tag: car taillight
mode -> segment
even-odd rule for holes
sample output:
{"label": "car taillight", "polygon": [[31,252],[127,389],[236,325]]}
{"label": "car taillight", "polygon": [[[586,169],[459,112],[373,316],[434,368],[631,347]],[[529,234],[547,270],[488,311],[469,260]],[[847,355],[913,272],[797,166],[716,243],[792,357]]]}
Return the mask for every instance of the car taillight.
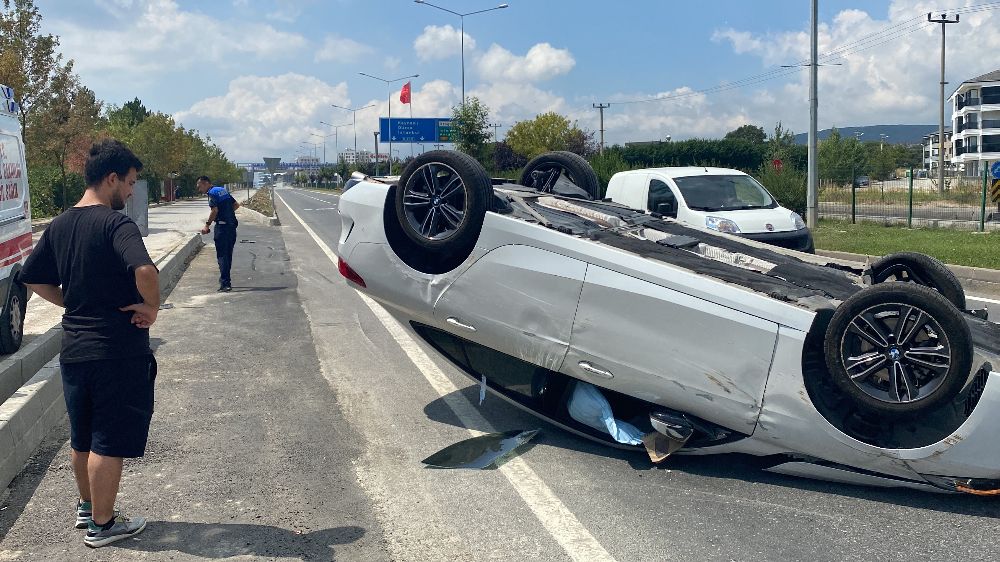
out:
{"label": "car taillight", "polygon": [[357,284],[364,288],[367,287],[362,277],[356,272],[342,259],[338,259],[338,267],[340,274],[348,280]]}

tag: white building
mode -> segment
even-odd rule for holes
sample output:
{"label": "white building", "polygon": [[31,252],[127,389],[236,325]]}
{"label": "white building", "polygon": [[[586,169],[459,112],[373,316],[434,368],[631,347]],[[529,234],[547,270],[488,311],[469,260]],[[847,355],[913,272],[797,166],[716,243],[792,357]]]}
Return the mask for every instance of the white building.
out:
{"label": "white building", "polygon": [[[923,146],[923,168],[936,177],[937,170],[939,162],[939,151],[938,132],[934,132],[923,136],[922,144]],[[944,134],[944,144],[945,150],[944,159],[946,163],[946,170],[950,169],[949,163],[952,161],[953,153],[952,130],[946,128]]]}
{"label": "white building", "polygon": [[373,160],[379,163],[383,163],[387,161],[388,157],[386,154],[380,153],[376,156],[372,151],[360,150],[356,152],[352,149],[346,149],[339,154],[339,158],[343,160],[348,165],[372,162]]}
{"label": "white building", "polygon": [[318,157],[301,155],[296,158],[296,164],[299,168],[304,169],[318,169],[320,166],[320,160]]}
{"label": "white building", "polygon": [[964,176],[981,176],[991,163],[1000,160],[1000,69],[991,72],[963,82],[949,98],[949,103],[952,108],[953,141],[954,151],[951,161],[964,170]]}

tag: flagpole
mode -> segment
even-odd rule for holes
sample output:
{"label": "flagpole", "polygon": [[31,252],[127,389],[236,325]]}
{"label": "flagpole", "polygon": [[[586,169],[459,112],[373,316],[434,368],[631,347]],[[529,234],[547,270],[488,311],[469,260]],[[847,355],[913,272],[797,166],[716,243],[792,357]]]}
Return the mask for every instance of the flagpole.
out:
{"label": "flagpole", "polygon": [[[409,92],[409,109],[411,122],[413,118],[413,114],[412,107],[413,107],[412,100],[413,95],[412,92],[412,85]],[[410,145],[411,143],[411,158],[415,157],[414,156],[414,144],[411,138]]]}

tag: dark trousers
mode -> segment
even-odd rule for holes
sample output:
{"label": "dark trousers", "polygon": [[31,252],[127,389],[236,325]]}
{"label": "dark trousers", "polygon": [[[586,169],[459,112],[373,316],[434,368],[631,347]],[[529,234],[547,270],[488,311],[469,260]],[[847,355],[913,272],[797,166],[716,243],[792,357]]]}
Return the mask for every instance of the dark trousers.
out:
{"label": "dark trousers", "polygon": [[220,272],[220,286],[231,286],[231,280],[230,274],[231,270],[233,253],[237,238],[236,226],[222,225],[217,224],[214,233],[214,239]]}

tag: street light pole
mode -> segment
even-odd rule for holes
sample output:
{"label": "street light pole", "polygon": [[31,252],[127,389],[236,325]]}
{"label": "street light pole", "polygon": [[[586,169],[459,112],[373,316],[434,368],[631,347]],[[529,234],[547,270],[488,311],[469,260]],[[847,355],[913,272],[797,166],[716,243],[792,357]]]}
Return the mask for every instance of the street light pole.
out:
{"label": "street light pole", "polygon": [[374,155],[375,169],[375,175],[378,176],[378,161],[379,143],[378,139],[379,135],[378,131],[373,132],[375,141],[375,151]]}
{"label": "street light pole", "polygon": [[464,17],[481,13],[507,8],[508,4],[504,3],[492,8],[466,13],[459,13],[443,7],[432,4],[423,0],[414,0],[415,3],[422,4],[459,16],[461,21],[461,53],[462,75],[462,105],[464,106],[466,97],[465,92],[465,79],[464,56]]}
{"label": "street light pole", "polygon": [[374,104],[358,108],[349,108],[331,104],[332,107],[349,111],[351,111],[353,115],[354,137],[354,142],[355,158],[357,161],[358,155],[357,142],[356,119],[356,113],[361,110],[369,108],[374,107]]}
{"label": "street light pole", "polygon": [[324,125],[334,128],[335,144],[335,152],[337,156],[337,164],[339,165],[340,161],[339,154],[339,128],[351,125],[350,123],[347,123],[339,125],[335,125],[322,121],[319,122]]}
{"label": "street light pole", "polygon": [[931,13],[927,13],[927,18],[928,22],[941,24],[941,46],[940,99],[939,135],[938,139],[939,143],[938,174],[939,180],[938,191],[944,193],[944,156],[945,152],[944,137],[944,108],[945,68],[945,48],[946,24],[958,23],[960,17],[957,13],[954,20],[950,20],[945,13],[941,14],[940,18],[933,18]]}

